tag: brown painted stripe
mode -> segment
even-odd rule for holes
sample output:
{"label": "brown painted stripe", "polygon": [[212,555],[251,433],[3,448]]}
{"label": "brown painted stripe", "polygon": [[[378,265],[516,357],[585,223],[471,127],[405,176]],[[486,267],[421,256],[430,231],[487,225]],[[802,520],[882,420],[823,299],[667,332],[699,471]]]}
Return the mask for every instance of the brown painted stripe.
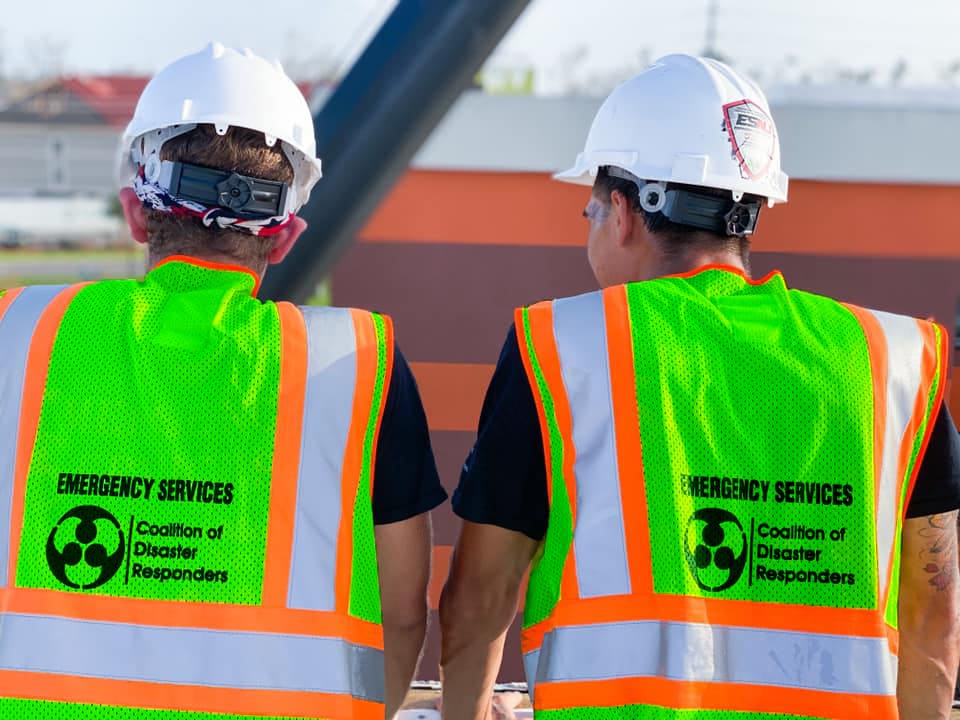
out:
{"label": "brown painted stripe", "polygon": [[904,259],[849,257],[832,257],[783,253],[758,252],[753,257],[753,274],[758,277],[775,268],[782,270],[788,285],[868,307],[925,318],[933,318],[945,325],[953,334],[960,297],[960,259]]}
{"label": "brown painted stripe", "polygon": [[458,483],[462,466],[475,441],[476,435],[476,429],[469,431],[444,431],[432,430],[430,434],[431,442],[441,481],[448,493],[452,494]]}
{"label": "brown painted stripe", "polygon": [[333,298],[336,305],[363,307],[391,314],[394,320],[398,342],[408,360],[435,362],[495,363],[517,307],[553,297],[577,294],[595,289],[596,285],[583,248],[509,247],[373,243],[356,243],[349,250],[338,264],[332,278]]}
{"label": "brown painted stripe", "polygon": [[[362,241],[421,243],[582,247],[586,243],[587,225],[578,217],[589,198],[590,189],[552,181],[546,173],[453,172],[416,170],[407,172],[359,235]],[[758,237],[769,251],[848,256],[922,257],[960,257],[960,248],[953,230],[953,210],[960,202],[960,186],[792,181],[789,203],[763,211]],[[909,231],[890,212],[909,207]],[[904,238],[907,233],[918,243]]]}
{"label": "brown painted stripe", "polygon": [[[475,432],[441,431],[431,431],[431,442],[442,484],[451,497],[458,484],[461,468],[474,442],[476,436]],[[449,500],[433,511],[434,542],[439,545],[454,545],[459,535],[461,521],[453,511],[451,502]]]}
{"label": "brown painted stripe", "polygon": [[431,514],[434,534],[433,540],[436,545],[446,545],[453,546],[458,540],[460,531],[461,521],[455,514],[449,501],[434,509]]}
{"label": "brown painted stripe", "polygon": [[[520,637],[521,619],[518,615],[507,634],[503,660],[497,682],[515,682],[525,680],[520,647]],[[439,680],[440,640],[440,628],[437,610],[431,610],[429,614],[427,639],[424,653],[417,670],[416,678],[420,680]]]}
{"label": "brown painted stripe", "polygon": [[410,367],[417,381],[430,428],[434,430],[463,431],[467,432],[476,430],[481,406],[494,369],[494,365],[480,364],[411,362]]}
{"label": "brown painted stripe", "polygon": [[[353,246],[334,275],[334,300],[336,304],[375,308],[393,315],[399,341],[409,360],[432,362],[495,363],[515,307],[547,298],[570,295],[594,289],[595,284],[584,253],[580,249],[564,248],[497,247],[469,245],[401,245],[366,243]],[[789,285],[837,297],[843,300],[895,312],[936,318],[953,331],[957,304],[960,297],[960,259],[905,259],[825,256],[767,252],[762,241],[753,257],[754,274],[759,276],[776,267],[784,271]]]}
{"label": "brown painted stripe", "polygon": [[951,379],[949,380],[945,397],[948,406],[955,423],[960,422],[960,382],[957,378],[958,369],[954,367]]}

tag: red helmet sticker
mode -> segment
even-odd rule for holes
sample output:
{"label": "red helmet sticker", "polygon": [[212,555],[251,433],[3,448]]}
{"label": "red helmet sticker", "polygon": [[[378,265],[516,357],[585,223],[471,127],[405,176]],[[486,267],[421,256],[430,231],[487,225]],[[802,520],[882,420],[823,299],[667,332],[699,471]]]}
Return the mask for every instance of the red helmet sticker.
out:
{"label": "red helmet sticker", "polygon": [[766,176],[774,158],[776,143],[776,132],[772,118],[764,109],[750,99],[743,99],[723,106],[724,120],[723,127],[727,134],[732,150],[732,156],[737,159],[742,177],[746,179],[759,180]]}

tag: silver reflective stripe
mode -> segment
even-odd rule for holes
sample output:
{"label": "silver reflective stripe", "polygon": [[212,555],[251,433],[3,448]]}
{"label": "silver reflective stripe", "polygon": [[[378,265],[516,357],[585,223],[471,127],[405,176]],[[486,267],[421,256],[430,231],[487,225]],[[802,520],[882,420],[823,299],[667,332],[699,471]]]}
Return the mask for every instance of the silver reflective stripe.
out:
{"label": "silver reflective stripe", "polygon": [[307,373],[293,545],[288,593],[288,607],[326,611],[335,609],[335,588],[338,535],[340,526],[342,474],[346,444],[350,428],[356,380],[356,338],[353,320],[349,310],[336,308],[303,308],[302,312],[305,320],[308,345]]}
{"label": "silver reflective stripe", "polygon": [[897,511],[903,480],[897,474],[899,453],[921,384],[921,371],[923,340],[917,321],[913,318],[870,310],[882,328],[887,348],[887,373],[885,393],[886,407],[886,421],[883,430],[883,448],[879,478],[879,498],[877,514],[877,554],[880,597],[886,597],[887,567],[896,538]]}
{"label": "silver reflective stripe", "polygon": [[532,703],[534,700],[534,694],[538,664],[541,650],[537,649],[524,654],[523,659],[524,668],[527,684],[529,697]]}
{"label": "silver reflective stripe", "polygon": [[6,614],[2,616],[3,633],[0,637],[0,669],[40,672],[87,677],[231,688],[314,692],[348,695],[380,703],[385,702],[383,652],[339,639],[254,632],[232,632],[94,622],[44,616]]}
{"label": "silver reflective stripe", "polygon": [[689,623],[662,623],[655,620],[555,628],[544,638],[537,670],[537,682],[581,681],[641,677],[659,677],[683,681],[692,681],[753,684],[874,695],[893,695],[896,690],[895,670],[885,638],[869,638]]}
{"label": "silver reflective stripe", "polygon": [[[0,324],[0,545],[5,547],[10,533],[10,518],[19,423],[23,389],[29,349],[36,325],[46,307],[66,286],[32,286],[24,289],[8,308]],[[8,571],[8,552],[0,550],[0,586],[6,586]]]}
{"label": "silver reflective stripe", "polygon": [[608,360],[608,348],[602,292],[554,301],[554,328],[563,381],[571,409],[573,440],[576,452],[574,473],[576,477],[576,522],[573,539],[580,596],[584,598],[631,593],[631,587],[626,551]]}

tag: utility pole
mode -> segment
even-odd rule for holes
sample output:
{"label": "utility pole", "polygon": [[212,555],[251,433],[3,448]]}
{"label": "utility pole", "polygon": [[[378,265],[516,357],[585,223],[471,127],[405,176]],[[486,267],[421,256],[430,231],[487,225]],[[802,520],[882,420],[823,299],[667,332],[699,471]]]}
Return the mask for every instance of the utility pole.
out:
{"label": "utility pole", "polygon": [[719,8],[719,0],[707,0],[707,11],[705,35],[705,45],[703,54],[708,57],[718,57],[717,38],[718,14]]}

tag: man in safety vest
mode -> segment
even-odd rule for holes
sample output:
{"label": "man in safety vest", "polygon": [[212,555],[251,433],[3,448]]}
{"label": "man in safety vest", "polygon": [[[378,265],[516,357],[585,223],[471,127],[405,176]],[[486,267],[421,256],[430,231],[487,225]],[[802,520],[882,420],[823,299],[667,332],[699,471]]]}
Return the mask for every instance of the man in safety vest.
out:
{"label": "man in safety vest", "polygon": [[19,288],[0,294],[0,685],[0,717],[138,720],[257,718],[382,718],[395,712],[406,693],[424,640],[430,549],[429,509],[443,501],[417,387],[396,346],[389,317],[357,310],[264,303],[254,297],[267,264],[280,262],[307,226],[297,215],[320,176],[310,109],[298,88],[276,63],[215,44],[166,66],[146,87],[121,143],[122,207],[134,239],[148,245],[149,269],[144,279]]}
{"label": "man in safety vest", "polygon": [[787,200],[775,124],[761,90],[730,68],[713,60],[674,54],[617,88],[601,106],[575,167],[556,178],[594,187],[584,213],[589,224],[588,257],[602,291],[519,309],[485,400],[476,444],[464,467],[453,507],[465,520],[442,601],[444,707],[450,718],[484,717],[524,573],[531,566],[521,634],[527,678],[537,716],[547,718],[946,718],[958,662],[956,509],[960,506],[960,445],[943,400],[948,334],[935,323],[860,308],[789,288],[779,272],[755,281],[749,274],[748,245],[762,207]]}

